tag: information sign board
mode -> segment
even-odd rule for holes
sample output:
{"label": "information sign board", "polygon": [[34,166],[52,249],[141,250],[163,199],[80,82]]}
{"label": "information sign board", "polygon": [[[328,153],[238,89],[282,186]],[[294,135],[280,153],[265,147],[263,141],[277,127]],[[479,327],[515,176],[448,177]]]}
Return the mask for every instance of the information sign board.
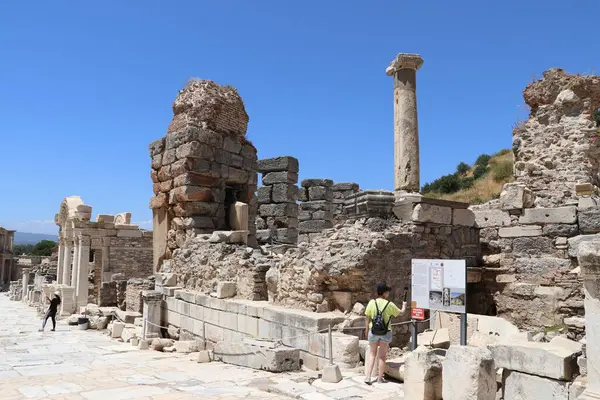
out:
{"label": "information sign board", "polygon": [[413,308],[420,308],[450,312],[457,313],[466,313],[466,264],[465,260],[440,260],[412,259],[412,304]]}
{"label": "information sign board", "polygon": [[424,320],[425,318],[425,309],[421,308],[412,308],[411,311],[411,319],[418,320]]}

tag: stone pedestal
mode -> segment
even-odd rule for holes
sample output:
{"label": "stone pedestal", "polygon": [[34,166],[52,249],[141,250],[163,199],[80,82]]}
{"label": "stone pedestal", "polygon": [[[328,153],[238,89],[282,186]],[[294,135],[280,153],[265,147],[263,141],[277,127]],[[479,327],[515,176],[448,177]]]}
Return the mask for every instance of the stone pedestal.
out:
{"label": "stone pedestal", "polygon": [[22,295],[21,300],[23,301],[27,301],[28,295],[28,291],[29,277],[30,269],[23,269],[22,272],[23,272],[22,277]]}
{"label": "stone pedestal", "polygon": [[368,190],[353,194],[346,197],[344,206],[345,214],[350,218],[375,217],[387,218],[393,215],[392,211],[394,205],[395,197],[393,192],[378,190]]}
{"label": "stone pedestal", "polygon": [[76,307],[74,299],[75,290],[71,287],[65,286],[60,287],[61,304],[60,315],[69,315],[75,312]]}
{"label": "stone pedestal", "polygon": [[585,391],[578,399],[582,400],[600,399],[600,242],[588,242],[580,244],[578,255],[578,260],[583,278],[585,298],[584,304],[585,310],[586,342],[588,381],[588,386]]}
{"label": "stone pedestal", "polygon": [[81,237],[79,241],[79,246],[77,268],[77,279],[75,288],[76,294],[76,303],[77,307],[86,306],[88,302],[88,297],[89,285],[88,280],[89,268],[90,246],[90,239],[86,237]]}
{"label": "stone pedestal", "polygon": [[400,53],[392,62],[386,70],[387,74],[394,77],[394,149],[395,171],[395,191],[419,192],[420,188],[419,145],[416,88],[416,71],[423,65],[423,60],[419,54]]}
{"label": "stone pedestal", "polygon": [[143,307],[143,317],[145,325],[145,335],[144,339],[158,338],[161,337],[160,327],[161,325],[161,313],[162,293],[157,291],[142,291]]}

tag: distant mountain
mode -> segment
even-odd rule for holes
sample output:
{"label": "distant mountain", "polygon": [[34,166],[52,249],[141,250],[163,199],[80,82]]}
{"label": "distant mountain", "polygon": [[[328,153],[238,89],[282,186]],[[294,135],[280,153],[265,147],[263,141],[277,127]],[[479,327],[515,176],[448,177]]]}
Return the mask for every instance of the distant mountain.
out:
{"label": "distant mountain", "polygon": [[21,245],[30,244],[34,245],[43,240],[50,240],[58,243],[58,236],[56,235],[45,234],[29,233],[22,232],[16,231],[14,237],[14,245]]}

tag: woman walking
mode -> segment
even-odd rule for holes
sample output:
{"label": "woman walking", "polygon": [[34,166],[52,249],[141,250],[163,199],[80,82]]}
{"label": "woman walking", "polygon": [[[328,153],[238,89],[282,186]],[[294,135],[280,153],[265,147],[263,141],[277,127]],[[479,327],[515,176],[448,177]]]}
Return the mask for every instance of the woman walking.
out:
{"label": "woman walking", "polygon": [[406,312],[407,303],[403,301],[401,310],[392,302],[388,300],[391,289],[385,284],[381,283],[376,286],[377,298],[369,302],[365,311],[367,325],[366,334],[369,344],[370,358],[366,367],[365,374],[365,383],[371,386],[371,376],[376,358],[380,359],[379,360],[377,383],[384,383],[383,372],[384,374],[387,352],[392,339],[392,330],[390,324],[390,320]]}
{"label": "woman walking", "polygon": [[53,329],[52,327],[51,331],[55,331],[56,325],[56,319],[55,319],[58,308],[58,306],[61,304],[60,293],[56,291],[51,301],[48,297],[46,299],[51,303],[44,317],[42,327],[39,331],[41,332],[44,331],[48,318],[52,318]]}

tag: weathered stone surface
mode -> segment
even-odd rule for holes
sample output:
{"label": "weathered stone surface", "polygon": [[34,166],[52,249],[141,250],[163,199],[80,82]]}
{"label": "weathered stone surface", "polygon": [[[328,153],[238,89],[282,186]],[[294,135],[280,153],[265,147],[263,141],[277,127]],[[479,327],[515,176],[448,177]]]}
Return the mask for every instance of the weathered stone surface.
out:
{"label": "weathered stone surface", "polygon": [[438,400],[442,400],[442,365],[443,357],[436,354],[434,350],[429,350],[422,345],[408,355],[405,362],[404,377],[404,393],[406,399]]}
{"label": "weathered stone surface", "polygon": [[541,236],[543,232],[542,231],[542,227],[533,225],[531,226],[526,226],[508,227],[500,228],[498,231],[498,235],[502,238],[512,238],[532,236]]}
{"label": "weathered stone surface", "polygon": [[351,182],[338,182],[340,183],[335,183],[332,187],[333,191],[353,191],[355,192],[359,190],[359,186],[357,183]]}
{"label": "weathered stone surface", "polygon": [[553,240],[549,237],[537,236],[532,237],[518,237],[513,240],[513,245],[512,249],[514,254],[518,256],[536,256],[553,255],[556,251]]}
{"label": "weathered stone surface", "polygon": [[305,188],[309,188],[313,186],[321,186],[325,187],[330,188],[333,186],[333,181],[329,179],[326,179],[314,178],[312,179],[306,179],[302,180],[301,185],[301,186]]}
{"label": "weathered stone surface", "polygon": [[452,220],[452,209],[449,207],[444,207],[435,205],[425,204],[417,204],[414,208],[412,215],[412,220],[418,222],[426,223],[427,222],[439,224],[451,224]]}
{"label": "weathered stone surface", "polygon": [[284,156],[280,157],[266,159],[258,160],[258,172],[265,174],[266,173],[273,172],[290,171],[295,173],[299,173],[299,164],[298,159],[290,156]]}
{"label": "weathered stone surface", "polygon": [[279,183],[281,184],[276,184],[272,185],[272,191],[271,198],[274,203],[295,203],[297,199],[297,193],[298,189],[295,185],[283,183]]}
{"label": "weathered stone surface", "polygon": [[445,358],[443,362],[443,398],[455,400],[495,400],[497,388],[494,361],[492,354],[488,349],[469,346],[464,346],[452,345],[448,350]]}
{"label": "weathered stone surface", "polygon": [[545,343],[526,342],[522,342],[514,345],[508,344],[501,344],[491,345],[490,349],[493,355],[497,367],[507,370],[517,371],[549,378],[568,381],[572,378],[573,374],[577,372],[576,358],[577,354],[563,347],[555,346]]}
{"label": "weathered stone surface", "polygon": [[500,206],[502,210],[509,211],[532,207],[534,203],[534,196],[532,191],[523,184],[515,183],[506,183],[500,195]]}
{"label": "weathered stone surface", "polygon": [[550,400],[571,400],[568,395],[569,391],[569,386],[567,382],[531,375],[514,371],[505,370],[503,376],[503,400],[539,399]]}
{"label": "weathered stone surface", "polygon": [[320,186],[312,186],[308,188],[308,193],[309,201],[314,201],[325,200],[329,202],[333,201],[333,192],[330,187]]}
{"label": "weathered stone surface", "polygon": [[298,216],[298,206],[294,203],[283,203],[279,204],[264,204],[259,207],[259,214],[263,217],[267,217],[271,216],[275,217],[294,216]]}
{"label": "weathered stone surface", "polygon": [[426,346],[434,348],[442,348],[446,349],[450,347],[450,339],[449,332],[448,328],[441,328],[435,330],[423,332],[418,334],[417,344],[421,345]]}
{"label": "weathered stone surface", "polygon": [[452,223],[455,225],[469,226],[475,226],[475,216],[472,210],[466,209],[453,209]]}
{"label": "weathered stone surface", "polygon": [[479,228],[494,227],[509,226],[511,222],[510,216],[508,212],[499,210],[473,210],[474,213],[476,224]]}
{"label": "weathered stone surface", "polygon": [[600,232],[600,207],[591,207],[584,210],[578,212],[578,219],[579,227],[582,232],[587,234]]}
{"label": "weathered stone surface", "polygon": [[230,364],[238,365],[259,370],[264,370],[272,372],[282,372],[299,370],[300,366],[300,351],[297,349],[281,347],[277,348],[272,348],[264,347],[252,344],[220,341],[215,345],[214,352],[214,356],[215,360]]}
{"label": "weathered stone surface", "polygon": [[216,296],[220,299],[234,297],[236,293],[236,283],[234,282],[219,282],[217,285]]}
{"label": "weathered stone surface", "polygon": [[577,235],[579,231],[579,228],[577,224],[545,224],[542,229],[545,236],[556,237],[571,237]]}
{"label": "weathered stone surface", "polygon": [[173,345],[175,347],[175,351],[179,353],[191,353],[198,352],[203,349],[201,343],[197,341],[175,341]]}
{"label": "weathered stone surface", "polygon": [[568,252],[569,257],[577,257],[578,255],[579,249],[582,244],[588,242],[596,242],[600,243],[600,234],[596,234],[592,235],[579,235],[568,239],[568,246],[569,244]]}
{"label": "weathered stone surface", "polygon": [[329,229],[333,227],[332,221],[322,220],[311,220],[299,222],[298,227],[299,232],[308,233],[314,232],[312,233],[320,232],[326,229]]}
{"label": "weathered stone surface", "polygon": [[278,183],[284,183],[293,184],[297,183],[298,179],[298,174],[294,172],[286,171],[282,171],[280,172],[270,172],[264,175],[263,176],[262,181],[264,185],[270,185]]}
{"label": "weathered stone surface", "polygon": [[522,216],[519,218],[519,222],[523,224],[573,224],[577,222],[577,208],[574,206],[567,206],[569,207],[524,209]]}

